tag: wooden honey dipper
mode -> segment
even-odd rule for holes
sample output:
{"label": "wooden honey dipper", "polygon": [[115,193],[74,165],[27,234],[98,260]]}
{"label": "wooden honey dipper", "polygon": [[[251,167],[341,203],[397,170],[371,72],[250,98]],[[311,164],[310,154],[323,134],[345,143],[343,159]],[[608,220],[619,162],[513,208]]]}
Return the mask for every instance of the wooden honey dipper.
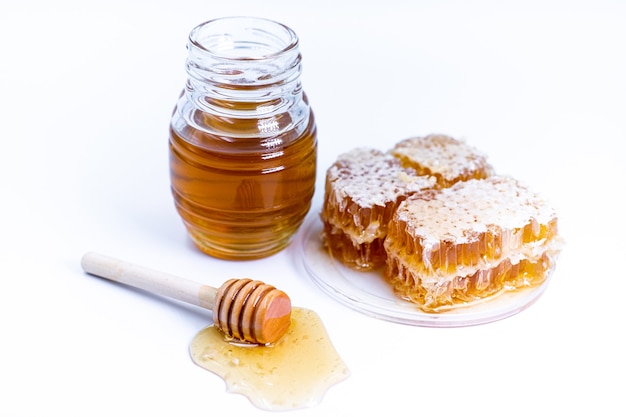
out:
{"label": "wooden honey dipper", "polygon": [[291,319],[291,302],[287,294],[262,282],[249,279],[230,279],[217,289],[213,287],[136,265],[100,254],[89,252],[81,258],[81,265],[84,271],[90,274],[121,283],[153,293],[182,301],[212,310],[215,326],[230,338],[262,345],[278,341],[288,329]]}

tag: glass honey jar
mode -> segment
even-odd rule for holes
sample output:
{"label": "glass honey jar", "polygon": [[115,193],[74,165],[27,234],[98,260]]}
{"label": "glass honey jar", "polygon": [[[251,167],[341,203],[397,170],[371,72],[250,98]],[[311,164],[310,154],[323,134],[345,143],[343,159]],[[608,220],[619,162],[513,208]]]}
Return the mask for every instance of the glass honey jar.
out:
{"label": "glass honey jar", "polygon": [[171,188],[177,210],[193,242],[204,253],[223,259],[257,259],[276,253],[288,245],[310,209],[316,178],[317,130],[313,113],[301,85],[302,59],[297,35],[292,29],[280,23],[265,19],[249,17],[228,17],[202,23],[190,32],[188,43],[187,82],[171,117],[169,144]]}

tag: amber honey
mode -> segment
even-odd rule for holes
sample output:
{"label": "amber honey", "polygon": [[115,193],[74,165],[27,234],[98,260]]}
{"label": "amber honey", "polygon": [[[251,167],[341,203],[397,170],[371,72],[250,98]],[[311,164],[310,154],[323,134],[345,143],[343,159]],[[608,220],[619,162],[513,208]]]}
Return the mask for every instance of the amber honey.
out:
{"label": "amber honey", "polygon": [[172,190],[177,209],[193,241],[205,253],[222,258],[235,259],[267,256],[284,248],[309,211],[314,191],[316,172],[316,129],[312,116],[303,134],[295,135],[292,130],[281,136],[265,138],[260,137],[230,138],[207,133],[187,125],[180,132],[173,125],[170,134],[170,162]]}
{"label": "amber honey", "polygon": [[315,406],[320,402],[325,394],[331,387],[347,378],[350,372],[334,347],[319,316],[312,310],[295,307],[292,311],[292,323],[286,334],[276,344],[264,346],[252,345],[225,340],[224,334],[212,326],[203,329],[195,336],[190,345],[190,353],[194,363],[224,379],[228,391],[245,395],[253,404],[264,410],[283,411]]}

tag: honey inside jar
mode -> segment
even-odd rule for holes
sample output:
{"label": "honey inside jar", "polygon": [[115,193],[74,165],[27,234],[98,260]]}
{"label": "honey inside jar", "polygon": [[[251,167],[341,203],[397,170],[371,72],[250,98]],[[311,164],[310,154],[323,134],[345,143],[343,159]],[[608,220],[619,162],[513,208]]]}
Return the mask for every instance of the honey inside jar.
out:
{"label": "honey inside jar", "polygon": [[[289,243],[291,237],[301,224],[309,210],[314,191],[316,168],[316,129],[312,118],[301,135],[291,132],[278,136],[267,138],[255,136],[231,139],[204,132],[191,126],[172,126],[170,140],[170,154],[171,186],[177,209],[192,239],[202,251],[217,257],[232,259],[262,257],[279,251]],[[227,126],[238,126],[234,123]]]}

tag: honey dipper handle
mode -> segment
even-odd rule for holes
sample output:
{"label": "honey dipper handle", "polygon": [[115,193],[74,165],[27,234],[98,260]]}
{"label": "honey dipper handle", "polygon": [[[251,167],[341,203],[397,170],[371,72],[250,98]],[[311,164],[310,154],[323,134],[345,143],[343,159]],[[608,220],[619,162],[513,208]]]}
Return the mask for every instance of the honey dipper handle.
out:
{"label": "honey dipper handle", "polygon": [[217,289],[206,285],[172,275],[136,265],[104,255],[88,251],[81,259],[81,266],[85,272],[94,275],[137,288],[156,294],[210,309],[214,307]]}

